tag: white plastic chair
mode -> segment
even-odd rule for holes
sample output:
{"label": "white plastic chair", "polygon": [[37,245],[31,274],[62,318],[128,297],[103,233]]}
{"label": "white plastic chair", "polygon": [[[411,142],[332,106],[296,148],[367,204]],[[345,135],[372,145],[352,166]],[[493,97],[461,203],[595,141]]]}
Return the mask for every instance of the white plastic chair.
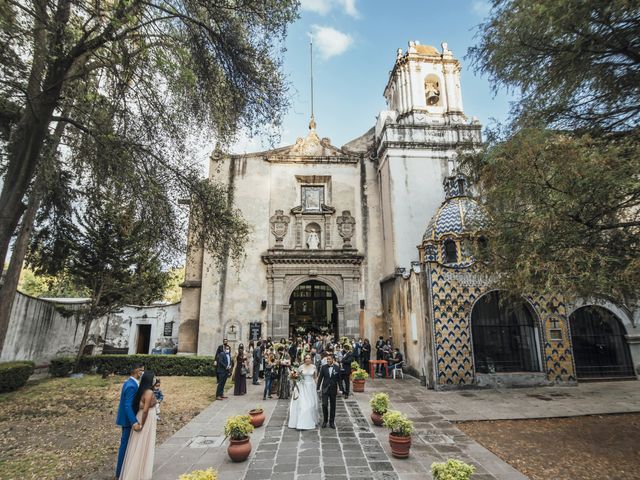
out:
{"label": "white plastic chair", "polygon": [[402,379],[404,379],[404,375],[402,370],[402,366],[404,362],[401,362],[397,364],[396,365],[392,370],[393,374],[393,379],[396,379],[396,374],[398,373],[400,374]]}

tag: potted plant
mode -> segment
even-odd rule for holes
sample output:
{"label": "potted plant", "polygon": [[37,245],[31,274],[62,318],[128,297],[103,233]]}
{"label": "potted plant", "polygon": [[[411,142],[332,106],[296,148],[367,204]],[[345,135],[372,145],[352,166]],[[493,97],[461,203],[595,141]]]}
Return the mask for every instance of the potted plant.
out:
{"label": "potted plant", "polygon": [[413,424],[405,415],[398,411],[388,410],[383,416],[383,425],[390,430],[389,437],[389,441],[393,456],[397,458],[408,458],[411,445],[411,434],[413,430]]}
{"label": "potted plant", "polygon": [[369,403],[372,409],[371,418],[372,422],[377,426],[383,426],[383,416],[387,411],[389,407],[390,400],[388,394],[380,392],[373,395],[370,400]]}
{"label": "potted plant", "polygon": [[257,407],[249,411],[249,415],[253,426],[255,428],[262,426],[265,420],[265,416],[263,408],[261,406],[257,406]]}
{"label": "potted plant", "polygon": [[354,360],[354,361],[351,362],[351,369],[352,373],[361,368],[358,362]]}
{"label": "potted plant", "polygon": [[475,471],[475,467],[459,460],[455,459],[450,459],[445,463],[439,463],[435,462],[431,464],[431,469],[434,480],[469,480],[471,476]]}
{"label": "potted plant", "polygon": [[228,418],[224,430],[225,436],[229,437],[230,443],[228,450],[228,454],[232,461],[237,462],[245,461],[248,457],[252,449],[249,435],[254,429],[249,415],[236,415]]}
{"label": "potted plant", "polygon": [[366,378],[369,376],[365,370],[361,369],[357,369],[357,370],[353,372],[352,376],[353,392],[364,392],[364,386]]}
{"label": "potted plant", "polygon": [[206,470],[195,470],[191,472],[184,474],[180,475],[179,480],[218,480],[217,472],[211,468],[210,468]]}

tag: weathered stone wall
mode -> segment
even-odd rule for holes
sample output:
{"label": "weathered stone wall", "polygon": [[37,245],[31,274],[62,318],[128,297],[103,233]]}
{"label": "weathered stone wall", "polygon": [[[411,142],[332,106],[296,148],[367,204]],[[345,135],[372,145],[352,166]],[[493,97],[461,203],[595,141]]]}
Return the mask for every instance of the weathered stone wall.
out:
{"label": "weathered stone wall", "polygon": [[[84,328],[78,313],[73,313],[82,305],[76,300],[61,300],[57,302],[35,298],[16,292],[11,314],[10,322],[0,361],[30,360],[42,365],[58,355],[75,355],[78,351]],[[93,353],[101,353],[105,344],[114,349],[120,349],[130,353],[135,353],[139,325],[151,325],[149,354],[157,342],[165,343],[169,341],[175,344],[178,340],[178,324],[180,312],[180,303],[170,305],[157,305],[145,307],[131,306],[124,306],[120,312],[95,320],[91,327],[88,344]],[[169,322],[173,322],[172,335],[164,337],[164,325]]]}

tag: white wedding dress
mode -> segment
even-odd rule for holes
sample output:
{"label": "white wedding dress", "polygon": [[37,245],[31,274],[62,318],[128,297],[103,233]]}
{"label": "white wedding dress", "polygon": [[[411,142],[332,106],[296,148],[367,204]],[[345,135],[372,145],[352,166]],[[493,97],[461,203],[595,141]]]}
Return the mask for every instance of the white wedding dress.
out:
{"label": "white wedding dress", "polygon": [[314,379],[316,368],[314,365],[303,365],[298,368],[300,379],[297,383],[297,392],[292,389],[292,399],[290,405],[288,427],[300,430],[309,430],[317,428],[318,410],[318,399],[316,391],[316,383]]}

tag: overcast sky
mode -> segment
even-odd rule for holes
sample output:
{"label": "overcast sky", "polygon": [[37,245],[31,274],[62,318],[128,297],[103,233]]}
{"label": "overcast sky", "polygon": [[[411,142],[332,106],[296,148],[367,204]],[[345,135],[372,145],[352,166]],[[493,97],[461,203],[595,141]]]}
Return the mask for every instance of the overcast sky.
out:
{"label": "overcast sky", "polygon": [[[394,63],[397,47],[406,50],[408,40],[414,40],[440,48],[441,42],[447,42],[449,48],[462,63],[462,88],[464,109],[467,117],[477,116],[484,126],[493,118],[501,121],[507,118],[509,100],[505,91],[493,96],[488,78],[476,75],[470,68],[469,61],[464,58],[469,47],[473,45],[477,26],[489,12],[489,2],[482,0],[302,0],[301,18],[289,28],[284,61],[284,69],[291,86],[291,107],[282,124],[280,146],[295,143],[296,137],[306,135],[310,112],[309,61],[309,37],[314,37],[314,72],[315,114],[318,134],[322,137],[329,137],[334,145],[340,146],[357,137],[374,125],[377,114],[385,108],[383,91]],[[236,153],[262,150],[268,147],[264,139],[243,136],[231,150]]]}

